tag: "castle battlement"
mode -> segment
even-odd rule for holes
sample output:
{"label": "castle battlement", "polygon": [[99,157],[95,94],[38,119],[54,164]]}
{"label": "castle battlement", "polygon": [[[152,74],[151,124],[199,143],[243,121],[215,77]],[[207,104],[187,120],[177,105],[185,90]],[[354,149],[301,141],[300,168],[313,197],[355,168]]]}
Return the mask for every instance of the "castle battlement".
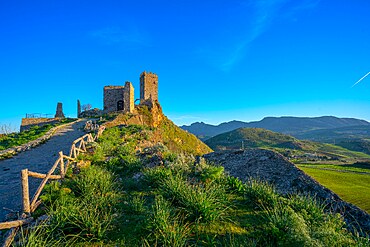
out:
{"label": "castle battlement", "polygon": [[123,86],[117,86],[107,85],[109,86],[104,86],[104,89],[121,89],[125,87]]}

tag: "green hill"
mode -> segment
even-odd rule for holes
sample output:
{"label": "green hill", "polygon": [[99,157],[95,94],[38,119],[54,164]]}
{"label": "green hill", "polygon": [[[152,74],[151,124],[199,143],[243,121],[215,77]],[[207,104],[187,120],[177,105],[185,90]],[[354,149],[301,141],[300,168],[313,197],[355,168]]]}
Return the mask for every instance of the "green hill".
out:
{"label": "green hill", "polygon": [[291,136],[263,129],[259,128],[241,128],[229,132],[218,135],[207,140],[205,142],[208,146],[215,150],[239,149],[243,148],[261,148],[270,149],[278,152],[290,159],[299,162],[305,162],[326,161],[346,163],[347,162],[354,162],[360,160],[370,160],[370,155],[360,152],[351,151],[343,147],[330,144],[320,143],[309,141],[305,141],[299,140]]}
{"label": "green hill", "polygon": [[255,148],[259,147],[272,148],[270,147],[281,148],[295,149],[302,150],[306,144],[290,136],[259,128],[239,128],[239,129],[218,135],[209,139],[205,142],[208,146],[216,150],[229,149],[239,149],[243,147],[248,148]]}
{"label": "green hill", "polygon": [[[21,232],[17,246],[360,246],[366,246],[367,239],[356,236],[346,229],[343,219],[325,210],[324,204],[308,196],[292,195],[288,197],[279,194],[273,187],[266,183],[252,180],[245,182],[227,174],[222,166],[217,166],[202,159],[198,160],[183,150],[174,147],[172,152],[169,147],[152,138],[161,137],[169,143],[177,143],[183,132],[177,132],[171,121],[164,119],[155,127],[146,125],[122,124],[116,119],[117,126],[108,127],[90,152],[79,156],[79,162],[84,165],[69,172],[63,182],[53,182],[48,185],[42,197],[43,203],[36,215],[49,215],[48,219],[44,223]],[[131,120],[135,117],[119,116]],[[191,153],[199,152],[195,148]]]}

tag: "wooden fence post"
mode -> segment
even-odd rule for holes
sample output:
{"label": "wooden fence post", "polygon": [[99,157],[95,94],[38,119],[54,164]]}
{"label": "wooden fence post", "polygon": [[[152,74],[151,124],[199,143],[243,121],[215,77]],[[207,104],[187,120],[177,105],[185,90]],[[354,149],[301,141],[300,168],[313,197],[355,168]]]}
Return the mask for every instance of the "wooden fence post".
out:
{"label": "wooden fence post", "polygon": [[22,195],[23,201],[22,199],[23,205],[23,209],[24,213],[29,214],[30,212],[30,204],[29,191],[28,174],[28,169],[24,169],[21,171],[22,189]]}
{"label": "wooden fence post", "polygon": [[76,149],[76,145],[74,143],[73,145],[73,150],[74,158],[77,158],[78,154]]}
{"label": "wooden fence post", "polygon": [[63,152],[61,151],[60,150],[59,155],[61,160],[60,161],[60,174],[63,179],[65,175],[65,166],[63,158]]}

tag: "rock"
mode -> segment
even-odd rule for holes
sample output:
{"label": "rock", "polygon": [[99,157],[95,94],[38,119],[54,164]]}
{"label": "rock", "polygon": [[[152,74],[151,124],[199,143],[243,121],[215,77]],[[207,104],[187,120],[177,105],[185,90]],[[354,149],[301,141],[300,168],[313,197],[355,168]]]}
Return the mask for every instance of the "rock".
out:
{"label": "rock", "polygon": [[344,201],[336,194],[323,186],[294,165],[281,155],[270,150],[258,149],[246,149],[248,150],[228,151],[220,151],[208,154],[203,156],[206,160],[223,166],[230,175],[237,177],[243,181],[247,181],[251,178],[262,180],[274,185],[277,191],[284,195],[293,193],[308,194],[315,197],[321,201],[327,203],[327,209],[333,212],[341,214],[351,230],[355,229],[360,232],[370,233],[370,215],[356,206]]}

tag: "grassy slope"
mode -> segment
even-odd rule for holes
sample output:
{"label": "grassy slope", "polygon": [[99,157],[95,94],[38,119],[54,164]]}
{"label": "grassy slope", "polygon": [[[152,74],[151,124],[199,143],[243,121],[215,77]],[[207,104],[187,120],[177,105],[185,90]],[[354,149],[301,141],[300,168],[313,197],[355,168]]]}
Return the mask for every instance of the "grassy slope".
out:
{"label": "grassy slope", "polygon": [[158,133],[164,144],[171,150],[177,152],[181,151],[182,152],[191,153],[196,155],[200,155],[208,153],[213,151],[207,145],[202,142],[194,135],[181,129],[166,117],[165,117],[158,127],[156,133]]}
{"label": "grassy slope", "polygon": [[[370,169],[366,168],[352,167],[349,165],[342,166],[338,165],[322,165],[299,165],[300,168],[319,182],[326,187],[332,190],[339,195],[342,199],[354,204],[370,213],[370,186],[369,188],[370,180]],[[360,174],[365,172],[369,174]]]}
{"label": "grassy slope", "polygon": [[64,246],[68,245],[91,246],[334,246],[357,246],[360,241],[365,244],[365,240],[353,236],[343,228],[343,221],[335,215],[325,214],[322,207],[311,199],[295,196],[285,198],[279,195],[268,185],[258,182],[244,184],[239,180],[225,174],[222,167],[218,167],[205,163],[195,163],[192,156],[184,155],[185,150],[170,151],[164,146],[151,141],[150,137],[155,134],[153,129],[142,126],[129,126],[122,128],[113,128],[105,131],[93,153],[79,157],[87,163],[91,162],[91,166],[82,169],[79,174],[69,174],[63,184],[52,183],[43,197],[46,207],[46,213],[52,216],[50,222],[43,227],[36,228],[29,232],[28,239],[22,238],[22,246]]}
{"label": "grassy slope", "polygon": [[74,119],[63,119],[58,123],[53,125],[49,124],[42,126],[43,127],[35,126],[33,127],[29,130],[17,133],[14,133],[0,136],[0,150],[4,150],[12,147],[19,146],[21,145],[37,139],[38,138],[42,136],[48,131],[55,126],[67,123],[74,121]]}

